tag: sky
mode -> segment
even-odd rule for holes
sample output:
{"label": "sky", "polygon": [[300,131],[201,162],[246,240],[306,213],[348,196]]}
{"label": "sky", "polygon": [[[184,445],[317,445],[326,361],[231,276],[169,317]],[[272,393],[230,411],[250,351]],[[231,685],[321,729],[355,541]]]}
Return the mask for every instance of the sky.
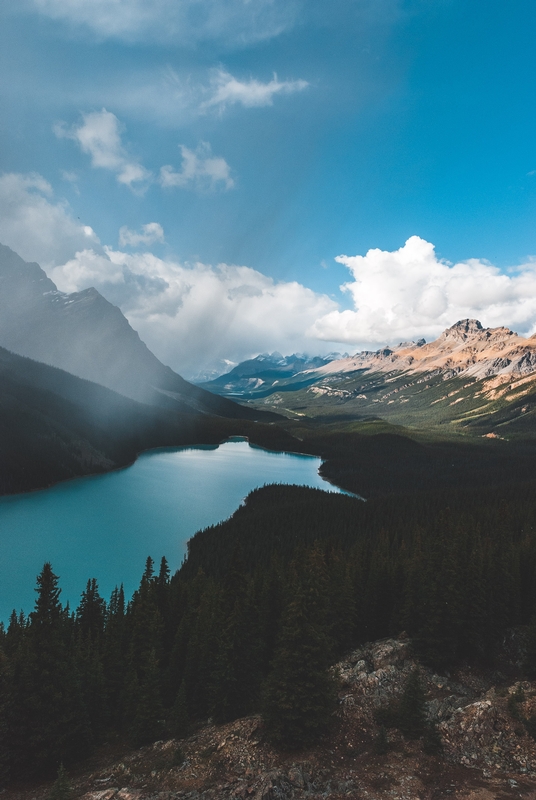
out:
{"label": "sky", "polygon": [[526,336],[536,331],[536,4],[524,0],[345,0],[44,0],[0,0],[0,239],[26,259],[39,262],[63,292],[94,286],[121,309],[157,357],[190,378],[264,352],[353,352],[424,337],[429,340],[462,317],[477,317],[486,326],[506,325]]}

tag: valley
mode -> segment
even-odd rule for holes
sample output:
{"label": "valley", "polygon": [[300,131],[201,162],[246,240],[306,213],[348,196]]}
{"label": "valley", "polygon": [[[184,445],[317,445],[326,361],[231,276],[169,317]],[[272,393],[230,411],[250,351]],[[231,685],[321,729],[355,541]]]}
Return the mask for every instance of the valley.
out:
{"label": "valley", "polygon": [[[58,484],[49,495],[74,498],[72,521],[61,505],[54,514],[39,506],[18,536],[22,547],[45,561],[36,583],[36,603],[13,613],[0,630],[0,775],[7,799],[169,800],[342,798],[455,798],[531,797],[536,789],[536,597],[535,593],[536,343],[504,328],[486,329],[476,320],[460,320],[430,344],[420,341],[351,356],[258,355],[202,386],[193,386],[155,358],[118,310],[93,289],[71,295],[59,292],[41,269],[1,247],[0,400],[0,488],[5,506],[27,503],[26,491]],[[221,464],[224,472],[212,486],[206,462],[201,472],[146,472],[169,456],[144,451],[200,444],[216,455],[218,443],[235,437],[246,437],[251,445],[314,457],[320,473],[303,480],[308,486],[282,485],[284,470],[256,475],[248,461]],[[182,524],[195,502],[207,513],[216,500],[218,486],[226,497],[217,515],[192,523],[182,566],[173,554]],[[124,493],[126,528],[109,559],[92,526],[112,543],[119,527],[100,521]],[[83,503],[75,493],[84,482],[61,483],[85,475],[113,489]],[[147,558],[139,586],[122,573],[134,550]],[[405,717],[410,681],[419,682],[417,722],[412,729]],[[22,555],[4,539],[5,570],[15,574]],[[58,531],[59,551],[41,531],[40,512]],[[183,495],[165,518],[152,511],[151,501],[165,507],[176,492]],[[129,475],[142,477],[125,493],[119,484]],[[252,451],[255,458],[293,459],[287,455]],[[358,497],[323,490],[326,481]],[[99,559],[109,561],[101,592]],[[104,474],[137,461],[131,473]],[[80,561],[72,568],[67,555],[72,547]],[[69,774],[53,782],[60,762]]]}

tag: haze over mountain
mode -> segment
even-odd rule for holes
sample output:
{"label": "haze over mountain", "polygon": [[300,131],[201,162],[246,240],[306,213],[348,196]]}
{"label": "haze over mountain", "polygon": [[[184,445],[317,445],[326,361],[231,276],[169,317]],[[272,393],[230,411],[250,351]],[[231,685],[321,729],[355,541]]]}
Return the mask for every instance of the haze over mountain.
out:
{"label": "haze over mountain", "polygon": [[182,410],[210,413],[233,418],[257,418],[259,413],[212,394],[187,382],[153,355],[130,325],[120,310],[109,302],[93,287],[71,294],[60,292],[37,263],[27,263],[8,247],[0,244],[0,345],[13,352],[63,369],[75,375],[100,384],[140,402]]}

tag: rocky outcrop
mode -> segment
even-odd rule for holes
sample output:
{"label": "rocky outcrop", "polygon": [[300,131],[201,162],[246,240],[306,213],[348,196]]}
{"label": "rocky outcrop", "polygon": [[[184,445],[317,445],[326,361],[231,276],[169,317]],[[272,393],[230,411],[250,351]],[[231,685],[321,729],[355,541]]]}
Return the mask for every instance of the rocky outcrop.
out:
{"label": "rocky outcrop", "polygon": [[[377,711],[402,695],[408,675],[416,666],[409,639],[403,636],[365,644],[332,668],[340,679],[339,706],[327,737],[319,746],[301,752],[279,753],[266,742],[261,717],[253,716],[221,726],[208,723],[187,739],[165,741],[114,757],[102,753],[92,771],[79,774],[73,780],[73,800],[278,800],[343,800],[437,800],[448,797],[460,800],[506,800],[511,797],[536,798],[536,744],[521,721],[536,713],[536,683],[523,681],[497,687],[486,674],[467,669],[442,676],[420,665],[428,718],[437,725],[443,748],[441,755],[424,754],[421,741],[408,741],[394,728],[388,729],[389,751],[379,755],[375,744],[378,734]],[[51,785],[4,791],[2,800],[45,800]]]}

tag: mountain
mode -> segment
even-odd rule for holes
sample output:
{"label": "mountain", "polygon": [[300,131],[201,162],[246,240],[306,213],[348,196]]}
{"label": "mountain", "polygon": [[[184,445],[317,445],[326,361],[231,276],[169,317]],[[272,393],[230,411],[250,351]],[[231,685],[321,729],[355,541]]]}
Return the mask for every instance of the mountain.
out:
{"label": "mountain", "polygon": [[254,392],[268,392],[282,380],[291,377],[306,370],[317,370],[327,365],[334,360],[342,358],[339,353],[333,353],[323,357],[310,357],[303,354],[293,354],[289,356],[283,356],[276,351],[271,354],[266,353],[240,363],[232,369],[216,378],[202,383],[205,388],[216,394],[226,396],[240,396]]}
{"label": "mountain", "polygon": [[0,347],[0,495],[45,487],[61,480],[89,474],[105,472],[131,463],[141,451],[161,446],[177,446],[189,444],[216,444],[232,435],[244,435],[257,444],[278,449],[296,449],[299,443],[277,426],[260,424],[244,420],[227,419],[206,414],[189,413],[142,404],[102,386],[77,377],[57,368],[22,357]]}
{"label": "mountain", "polygon": [[440,428],[443,434],[461,432],[493,437],[534,436],[536,432],[536,336],[523,338],[505,327],[484,328],[478,320],[465,319],[448,328],[433,342],[405,342],[395,347],[357,353],[353,356],[333,360],[319,367],[304,370],[267,388],[251,389],[241,397],[260,408],[270,408],[295,419],[311,417],[326,421],[343,417],[355,419],[380,418],[394,424],[419,428]]}
{"label": "mountain", "polygon": [[317,374],[347,373],[362,369],[385,372],[403,371],[409,374],[438,371],[446,377],[463,376],[481,379],[497,378],[495,385],[515,381],[520,377],[536,372],[536,336],[525,339],[505,327],[483,328],[479,320],[465,319],[445,330],[438,339],[428,344],[422,339],[417,342],[402,343],[396,348],[384,348],[375,352],[362,352],[348,358],[334,361],[317,369]]}
{"label": "mountain", "polygon": [[267,415],[219,397],[187,382],[170,368],[163,365],[141,340],[118,308],[110,303],[94,288],[71,294],[61,293],[37,263],[27,263],[8,247],[0,244],[0,345],[13,352],[60,368],[80,377],[95,382],[140,402],[186,411],[195,411],[233,418],[253,419],[260,417],[268,419]]}

